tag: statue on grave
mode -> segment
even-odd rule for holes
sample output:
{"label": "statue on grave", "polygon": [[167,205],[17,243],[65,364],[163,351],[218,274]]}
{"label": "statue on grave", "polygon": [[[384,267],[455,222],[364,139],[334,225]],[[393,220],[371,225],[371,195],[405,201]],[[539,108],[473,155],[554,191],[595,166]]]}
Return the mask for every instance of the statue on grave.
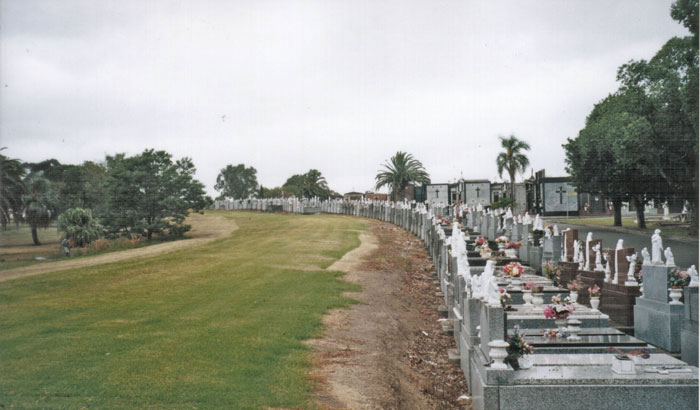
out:
{"label": "statue on grave", "polygon": [[590,249],[589,243],[593,240],[592,237],[592,232],[589,232],[586,238],[585,245],[585,261],[584,270],[590,270],[590,253],[591,247]]}
{"label": "statue on grave", "polygon": [[646,247],[644,247],[641,252],[643,259],[642,265],[647,265],[651,264],[651,260],[650,255]]}
{"label": "statue on grave", "polygon": [[698,287],[699,283],[698,277],[698,273],[696,269],[695,265],[691,265],[691,266],[687,271],[691,279],[691,280],[688,286],[691,287]]}
{"label": "statue on grave", "polygon": [[674,257],[671,251],[671,247],[667,247],[664,253],[664,255],[666,259],[666,266],[671,267],[677,266],[675,264],[675,262]]}
{"label": "statue on grave", "polygon": [[610,253],[606,252],[602,254],[605,261],[605,270],[604,268],[605,277],[604,281],[607,283],[611,282],[610,281],[611,271],[610,267],[609,254]]}
{"label": "statue on grave", "polygon": [[552,235],[551,234],[550,229],[545,229],[545,238],[551,239]]}
{"label": "statue on grave", "polygon": [[661,233],[660,229],[656,229],[654,233],[651,238],[652,244],[652,259],[651,264],[664,264],[661,257],[663,250],[663,243],[660,234]]}
{"label": "statue on grave", "polygon": [[[579,270],[584,270],[585,264],[585,258],[584,253],[580,248],[578,253],[579,255]],[[581,247],[581,244],[579,244],[579,247]]]}
{"label": "statue on grave", "polygon": [[637,253],[635,253],[631,255],[626,257],[627,261],[629,262],[628,279],[629,280],[635,280],[634,275],[636,265]]}
{"label": "statue on grave", "polygon": [[507,210],[506,215],[506,219],[513,218],[513,214],[511,209],[510,206]]}
{"label": "statue on grave", "polygon": [[489,282],[488,293],[488,304],[494,307],[501,307],[500,296],[500,292],[495,277],[491,277]]}
{"label": "statue on grave", "polygon": [[523,225],[530,225],[532,222],[532,220],[529,214],[530,213],[525,213],[525,216],[523,216],[522,221]]}
{"label": "statue on grave", "polygon": [[471,289],[471,297],[473,298],[480,299],[481,294],[480,285],[481,279],[481,275],[475,275],[470,278]]}
{"label": "statue on grave", "polygon": [[556,236],[560,236],[560,233],[557,225],[555,225],[557,224],[553,225],[553,235]]}
{"label": "statue on grave", "polygon": [[592,249],[595,253],[595,262],[596,266],[595,267],[595,271],[604,271],[604,268],[602,264],[601,255],[601,245],[602,244],[598,243]]}
{"label": "statue on grave", "polygon": [[573,259],[571,259],[575,262],[578,262],[579,258],[579,251],[580,243],[579,241],[575,239],[573,242],[573,250],[574,254],[573,255]]}

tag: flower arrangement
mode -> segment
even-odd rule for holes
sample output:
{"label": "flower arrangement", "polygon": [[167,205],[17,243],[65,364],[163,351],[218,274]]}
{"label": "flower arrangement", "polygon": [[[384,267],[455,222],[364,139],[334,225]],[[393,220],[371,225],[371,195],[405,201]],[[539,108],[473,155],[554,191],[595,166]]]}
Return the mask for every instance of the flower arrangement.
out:
{"label": "flower arrangement", "polygon": [[542,268],[546,278],[550,279],[553,283],[554,286],[559,287],[560,283],[560,279],[561,269],[557,266],[555,266],[553,262],[549,261],[550,262],[542,263]]}
{"label": "flower arrangement", "polygon": [[512,299],[511,295],[506,292],[505,289],[501,288],[500,290],[499,288],[500,296],[499,295],[501,306],[504,308],[508,307],[507,306],[508,301]]}
{"label": "flower arrangement", "polygon": [[487,242],[485,238],[481,237],[478,237],[475,241],[476,244],[480,246],[486,243]]}
{"label": "flower arrangement", "polygon": [[568,289],[573,292],[579,292],[585,288],[584,284],[582,283],[578,277],[575,280],[568,283],[567,286]]}
{"label": "flower arrangement", "polygon": [[630,360],[632,356],[636,356],[645,359],[650,359],[650,354],[648,350],[642,348],[629,352],[625,352],[619,349],[613,347],[609,347],[608,350],[611,351],[616,352],[620,358],[624,357]]}
{"label": "flower arrangement", "polygon": [[489,254],[493,251],[489,248],[488,244],[483,244],[479,249],[481,256],[484,257],[488,254]]}
{"label": "flower arrangement", "polygon": [[510,262],[502,268],[503,273],[511,277],[519,277],[523,274],[524,270],[524,268],[520,263],[516,262]]}
{"label": "flower arrangement", "polygon": [[521,242],[514,242],[510,241],[505,244],[505,249],[519,249],[521,245]]}
{"label": "flower arrangement", "polygon": [[690,277],[687,271],[683,271],[676,267],[673,268],[668,276],[668,287],[676,289],[685,287],[689,282]]}
{"label": "flower arrangement", "polygon": [[534,286],[535,288],[535,283],[531,281],[524,283],[524,289],[527,290],[533,290]]}
{"label": "flower arrangement", "polygon": [[519,332],[519,326],[515,325],[514,328],[513,333],[508,335],[506,342],[508,343],[507,351],[508,355],[504,361],[509,364],[515,369],[519,369],[518,359],[527,354],[532,354],[534,351],[533,347],[528,344]]}
{"label": "flower arrangement", "polygon": [[495,241],[497,243],[507,243],[509,242],[509,238],[507,236],[503,235],[498,237],[497,237]]}
{"label": "flower arrangement", "polygon": [[600,295],[600,288],[597,286],[599,285],[593,284],[595,285],[591,288],[588,288],[589,293],[590,297],[599,297]]}
{"label": "flower arrangement", "polygon": [[565,319],[575,311],[575,307],[571,299],[567,296],[563,301],[560,294],[552,297],[552,303],[545,308],[544,313],[545,318],[552,319]]}
{"label": "flower arrangement", "polygon": [[558,339],[564,337],[568,337],[569,335],[570,334],[563,329],[545,329],[547,330],[543,330],[543,337],[547,339]]}
{"label": "flower arrangement", "polygon": [[541,293],[543,291],[544,287],[542,285],[536,284],[535,285],[533,288],[533,293]]}

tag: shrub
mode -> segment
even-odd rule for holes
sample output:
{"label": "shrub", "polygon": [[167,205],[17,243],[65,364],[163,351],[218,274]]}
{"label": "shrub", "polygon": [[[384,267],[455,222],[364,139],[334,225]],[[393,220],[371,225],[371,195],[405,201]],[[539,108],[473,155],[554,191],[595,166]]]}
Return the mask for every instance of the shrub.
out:
{"label": "shrub", "polygon": [[90,209],[75,208],[71,208],[62,213],[58,219],[58,229],[64,232],[64,238],[69,240],[72,247],[84,247],[102,236],[103,232],[102,226],[95,221],[92,217],[92,213]]}

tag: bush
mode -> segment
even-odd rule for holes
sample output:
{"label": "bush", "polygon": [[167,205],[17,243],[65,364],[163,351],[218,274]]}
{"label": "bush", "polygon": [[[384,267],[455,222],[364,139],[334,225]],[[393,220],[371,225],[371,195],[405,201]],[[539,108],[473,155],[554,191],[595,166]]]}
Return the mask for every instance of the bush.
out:
{"label": "bush", "polygon": [[83,247],[100,238],[103,234],[102,226],[95,221],[92,217],[92,213],[90,209],[75,208],[71,208],[62,213],[58,219],[58,229],[64,232],[64,238],[69,240],[72,247]]}

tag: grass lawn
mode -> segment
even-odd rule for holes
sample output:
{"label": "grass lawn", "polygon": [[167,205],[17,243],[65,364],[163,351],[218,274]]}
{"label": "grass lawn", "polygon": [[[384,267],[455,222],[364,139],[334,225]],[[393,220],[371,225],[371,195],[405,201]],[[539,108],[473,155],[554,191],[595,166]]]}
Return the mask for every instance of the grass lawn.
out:
{"label": "grass lawn", "polygon": [[60,248],[61,233],[57,229],[55,224],[45,229],[39,227],[38,232],[39,239],[42,245],[38,246],[33,245],[31,233],[30,225],[22,224],[18,226],[9,224],[6,231],[0,231],[0,258],[5,260],[0,263],[0,270],[10,269],[41,262],[34,259],[36,257],[43,257],[48,261],[61,259]]}
{"label": "grass lawn", "polygon": [[301,341],[318,334],[322,317],[328,309],[346,306],[353,301],[340,294],[355,287],[339,279],[339,274],[322,270],[359,244],[358,231],[365,229],[363,220],[329,215],[312,216],[217,212],[236,221],[240,229],[227,238],[188,250],[148,259],[46,274],[0,282],[0,407],[61,408],[224,408],[311,407],[310,351]]}
{"label": "grass lawn", "polygon": [[[683,225],[669,221],[649,220],[646,221],[647,231],[639,230],[641,232],[652,232],[656,229],[662,229],[664,235],[683,236],[687,236],[689,227],[688,224]],[[569,219],[558,219],[557,222],[565,223],[569,223],[588,226],[614,227],[614,221],[613,217],[606,217],[604,218],[591,218]],[[634,218],[622,218],[622,223],[623,227],[637,230],[637,225]]]}

